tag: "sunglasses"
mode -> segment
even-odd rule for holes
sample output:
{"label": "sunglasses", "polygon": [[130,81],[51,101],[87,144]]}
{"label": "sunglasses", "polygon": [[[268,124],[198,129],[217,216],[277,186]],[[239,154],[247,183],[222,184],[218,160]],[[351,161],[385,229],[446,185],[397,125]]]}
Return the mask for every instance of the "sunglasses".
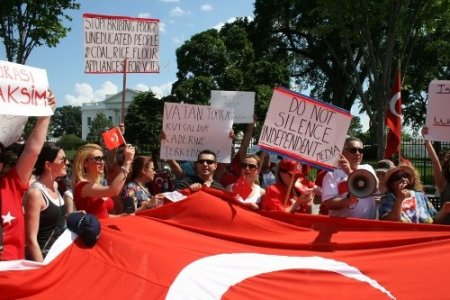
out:
{"label": "sunglasses", "polygon": [[92,161],[96,164],[101,164],[105,162],[105,156],[94,156],[96,157],[92,157],[91,160]]}
{"label": "sunglasses", "polygon": [[63,164],[65,165],[68,161],[69,163],[69,159],[67,157],[63,157],[59,159],[58,162],[54,162],[52,163],[59,164]]}
{"label": "sunglasses", "polygon": [[206,159],[201,159],[197,160],[197,163],[202,164],[206,163],[205,162],[209,165],[211,165],[215,163],[215,161],[214,160]]}
{"label": "sunglasses", "polygon": [[257,165],[256,164],[248,163],[241,163],[240,165],[241,169],[243,169],[250,168],[248,169],[253,170],[257,168]]}
{"label": "sunglasses", "polygon": [[392,175],[392,179],[393,181],[397,181],[403,179],[409,179],[409,177],[407,173],[403,172],[399,172]]}
{"label": "sunglasses", "polygon": [[364,153],[364,149],[362,148],[358,148],[355,147],[351,148],[346,149],[352,154],[356,154],[358,152],[359,154],[363,154]]}

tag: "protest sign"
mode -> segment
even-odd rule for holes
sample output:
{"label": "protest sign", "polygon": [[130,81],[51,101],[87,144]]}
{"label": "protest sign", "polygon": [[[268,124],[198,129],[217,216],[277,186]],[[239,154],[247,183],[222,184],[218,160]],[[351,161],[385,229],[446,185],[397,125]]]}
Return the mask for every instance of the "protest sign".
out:
{"label": "protest sign", "polygon": [[166,102],[164,106],[163,126],[164,138],[161,142],[160,157],[163,159],[171,159],[191,161],[195,161],[200,151],[207,149],[211,150],[216,153],[218,162],[225,163],[229,163],[231,158],[231,152],[232,140],[229,136],[233,122],[233,114],[231,110],[214,108],[209,106],[185,104],[171,103]]}
{"label": "protest sign", "polygon": [[9,62],[5,61],[0,61],[0,110],[1,114],[5,114],[21,116],[48,116],[54,114],[47,102],[48,82],[46,70]]}
{"label": "protest sign", "polygon": [[84,14],[84,41],[85,73],[123,73],[126,58],[127,73],[159,73],[159,19],[136,18],[119,16],[110,16],[94,14]]}
{"label": "protest sign", "polygon": [[277,86],[274,91],[262,130],[258,144],[261,148],[287,156],[321,168],[330,169],[334,168],[339,158],[339,154],[344,144],[346,135],[351,122],[351,114],[347,111],[323,102],[291,91]]}
{"label": "protest sign", "polygon": [[428,133],[425,137],[429,140],[436,141],[450,141],[450,81],[437,80],[433,80],[429,85],[426,121],[426,125],[428,128]]}
{"label": "protest sign", "polygon": [[0,115],[0,143],[5,147],[6,147],[18,141],[22,134],[26,123],[29,117],[24,116],[4,115]]}
{"label": "protest sign", "polygon": [[228,91],[212,90],[210,102],[212,107],[233,109],[234,117],[233,124],[249,123],[253,123],[254,108],[255,100],[255,92]]}

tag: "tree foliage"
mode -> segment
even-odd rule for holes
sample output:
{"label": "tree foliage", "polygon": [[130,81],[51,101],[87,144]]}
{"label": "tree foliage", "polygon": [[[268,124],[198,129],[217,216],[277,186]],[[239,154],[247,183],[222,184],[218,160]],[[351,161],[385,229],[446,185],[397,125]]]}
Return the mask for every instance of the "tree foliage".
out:
{"label": "tree foliage", "polygon": [[142,151],[143,149],[143,145],[151,145],[150,149],[144,149],[145,150],[157,150],[160,148],[160,144],[163,116],[164,102],[169,101],[175,102],[173,101],[173,97],[166,97],[162,99],[158,99],[152,91],[143,92],[135,96],[127,111],[125,118],[125,138],[127,142],[138,146]]}
{"label": "tree foliage", "polygon": [[102,138],[102,133],[103,131],[113,127],[112,121],[108,118],[106,116],[103,112],[98,112],[93,120],[89,129],[89,132],[86,138],[87,141],[91,143],[95,143],[100,144],[100,142]]}
{"label": "tree foliage", "polygon": [[49,0],[30,0],[26,1],[18,0],[2,0],[0,14],[0,36],[3,40],[6,52],[7,60],[12,62],[14,61],[21,64],[25,64],[27,59],[34,48],[44,45],[51,47],[55,47],[61,39],[65,37],[70,29],[63,24],[64,20],[71,21],[72,19],[65,11],[71,9],[79,9],[79,5],[73,0],[61,0],[57,1]]}
{"label": "tree foliage", "polygon": [[68,106],[57,107],[51,119],[50,127],[50,131],[54,137],[58,137],[69,134],[75,135],[81,137],[81,122],[82,124],[81,115],[81,107],[66,105]]}
{"label": "tree foliage", "polygon": [[[291,55],[291,74],[301,89],[310,89],[313,96],[349,110],[356,99],[362,103],[362,111],[367,113],[371,121],[372,134],[378,142],[378,157],[384,153],[385,126],[384,122],[395,71],[400,61],[404,71],[418,64],[412,59],[416,53],[422,53],[426,41],[430,42],[430,34],[439,39],[441,43],[448,45],[448,41],[439,36],[447,32],[448,2],[444,1],[357,0],[340,0],[336,1],[322,0],[311,1],[291,0],[255,0],[255,27],[261,35],[270,35],[266,39],[276,40],[280,50]],[[426,74],[434,68],[441,70],[446,65],[438,60],[428,62],[419,67]],[[437,47],[433,46],[428,49],[433,57],[446,48],[442,44]],[[406,106],[408,111],[409,99],[403,99]],[[425,91],[421,84],[420,91]]]}
{"label": "tree foliage", "polygon": [[288,55],[274,51],[275,45],[260,39],[253,25],[248,19],[239,19],[232,23],[226,24],[219,30],[212,29],[196,34],[176,51],[178,67],[177,79],[172,88],[172,94],[176,97],[177,101],[194,104],[209,104],[210,90],[256,91],[256,96],[255,114],[259,120],[264,120],[274,85],[289,86],[289,72]]}

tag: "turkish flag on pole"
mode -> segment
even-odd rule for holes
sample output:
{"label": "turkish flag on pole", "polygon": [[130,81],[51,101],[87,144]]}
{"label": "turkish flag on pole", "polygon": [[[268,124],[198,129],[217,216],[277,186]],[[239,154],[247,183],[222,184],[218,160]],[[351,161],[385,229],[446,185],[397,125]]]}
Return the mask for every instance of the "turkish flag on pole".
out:
{"label": "turkish flag on pole", "polygon": [[105,145],[109,151],[110,150],[115,149],[121,145],[125,144],[125,140],[123,136],[119,127],[115,127],[102,133],[103,138]]}
{"label": "turkish flag on pole", "polygon": [[400,70],[398,70],[396,76],[395,81],[392,92],[392,95],[386,117],[386,124],[389,129],[386,143],[385,154],[385,158],[390,158],[394,153],[399,153],[401,140],[402,119],[401,96],[401,79]]}

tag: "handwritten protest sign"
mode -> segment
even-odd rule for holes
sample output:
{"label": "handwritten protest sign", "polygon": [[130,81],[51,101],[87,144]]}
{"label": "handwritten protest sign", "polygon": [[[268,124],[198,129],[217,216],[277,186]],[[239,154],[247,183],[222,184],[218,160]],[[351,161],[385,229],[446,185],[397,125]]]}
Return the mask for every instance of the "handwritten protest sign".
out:
{"label": "handwritten protest sign", "polygon": [[218,162],[229,163],[231,158],[231,153],[232,139],[228,137],[232,126],[233,114],[231,110],[214,108],[209,106],[171,103],[167,102],[164,107],[163,128],[165,138],[161,143],[160,157],[163,159],[171,159],[192,161],[196,160],[199,152],[206,149],[212,150],[216,153]]}
{"label": "handwritten protest sign", "polygon": [[275,88],[261,133],[258,145],[262,148],[270,151],[279,153],[321,168],[330,169],[334,168],[339,158],[339,153],[343,147],[348,129],[350,125],[351,117],[349,112],[334,106],[282,88]]}
{"label": "handwritten protest sign", "polygon": [[26,123],[29,117],[24,116],[4,115],[0,115],[0,143],[5,147],[6,147],[18,141],[22,134]]}
{"label": "handwritten protest sign", "polygon": [[27,116],[48,116],[54,114],[47,102],[48,84],[47,74],[45,70],[5,61],[0,61],[0,113],[5,114]]}
{"label": "handwritten protest sign", "polygon": [[254,108],[255,100],[255,92],[228,91],[212,90],[210,102],[212,107],[221,108],[226,108],[233,109],[234,117],[233,124],[249,123],[253,123]]}
{"label": "handwritten protest sign", "polygon": [[85,73],[123,73],[124,60],[127,59],[127,73],[159,73],[159,19],[136,18],[119,16],[111,16],[92,14],[84,14],[84,41]]}
{"label": "handwritten protest sign", "polygon": [[450,81],[437,80],[433,80],[429,85],[426,121],[426,125],[428,128],[428,133],[426,138],[433,141],[450,141]]}

